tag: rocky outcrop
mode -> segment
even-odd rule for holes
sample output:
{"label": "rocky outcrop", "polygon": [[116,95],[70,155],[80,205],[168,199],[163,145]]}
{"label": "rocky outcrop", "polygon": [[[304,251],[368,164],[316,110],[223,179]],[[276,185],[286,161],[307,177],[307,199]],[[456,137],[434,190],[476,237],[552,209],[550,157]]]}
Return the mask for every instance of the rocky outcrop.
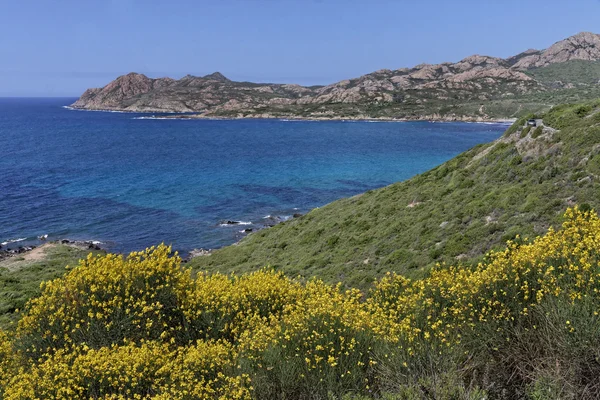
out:
{"label": "rocky outcrop", "polygon": [[119,77],[103,88],[89,89],[72,105],[72,108],[94,110],[115,110],[137,112],[196,112],[209,110],[220,106],[225,110],[253,107],[266,104],[271,100],[281,97],[288,99],[292,99],[314,92],[298,85],[278,84],[256,84],[231,81],[219,72],[215,73],[201,77],[187,75],[178,80],[167,78],[152,79],[142,74],[132,73]]}
{"label": "rocky outcrop", "polygon": [[[465,118],[478,119],[486,117],[474,111],[472,115],[459,115],[454,111],[443,112],[443,107],[433,108],[429,104],[445,102],[444,106],[467,102],[478,102],[525,95],[537,92],[569,87],[569,83],[551,86],[537,81],[526,71],[572,60],[600,60],[600,34],[581,33],[557,43],[545,50],[529,50],[508,59],[474,55],[455,63],[425,64],[394,70],[384,69],[353,79],[345,80],[322,87],[306,87],[290,84],[262,84],[231,81],[219,72],[201,77],[188,75],[178,80],[167,78],[152,79],[142,74],[132,73],[120,77],[102,88],[89,89],[71,106],[79,109],[132,111],[139,112],[197,112],[204,116],[253,117],[259,116],[286,117],[298,116],[323,118],[342,117],[356,118],[360,116],[375,117],[373,107],[392,109],[387,113],[395,118],[409,117],[413,119],[442,112],[442,119]],[[481,109],[479,103],[472,110]]]}
{"label": "rocky outcrop", "polygon": [[600,59],[600,35],[588,32],[583,32],[556,43],[547,49],[542,51],[530,50],[516,57],[512,66],[513,68],[523,70],[542,67],[557,63],[561,63],[573,60],[595,61]]}

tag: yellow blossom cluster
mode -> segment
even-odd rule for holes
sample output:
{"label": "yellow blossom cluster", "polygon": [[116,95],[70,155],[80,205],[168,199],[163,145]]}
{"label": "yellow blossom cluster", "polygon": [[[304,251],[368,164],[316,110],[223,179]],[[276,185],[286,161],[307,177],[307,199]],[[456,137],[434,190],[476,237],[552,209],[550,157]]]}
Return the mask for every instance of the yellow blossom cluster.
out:
{"label": "yellow blossom cluster", "polygon": [[375,325],[379,333],[396,342],[411,343],[417,339],[436,339],[449,346],[461,340],[460,332],[465,328],[474,328],[477,324],[486,323],[511,322],[520,317],[526,315],[547,296],[565,296],[571,302],[589,297],[599,301],[600,279],[599,259],[600,253],[600,220],[595,213],[569,209],[565,214],[565,221],[561,230],[553,230],[529,243],[509,242],[506,250],[488,253],[487,259],[474,267],[438,265],[426,278],[412,281],[402,276],[389,274],[377,284],[368,301],[371,314],[381,322]]}
{"label": "yellow blossom cluster", "polygon": [[206,399],[249,399],[250,395],[247,386],[247,377],[243,375],[231,375],[234,369],[233,350],[229,344],[199,342],[195,345],[172,350],[167,344],[150,343],[139,345],[129,343],[125,345],[105,347],[97,350],[78,348],[67,350],[62,349],[37,363],[25,372],[18,374],[6,384],[4,398],[8,400],[40,398],[85,399],[91,398],[122,399],[168,399],[183,398]]}
{"label": "yellow blossom cluster", "polygon": [[[391,274],[380,280],[368,294],[313,280],[304,283],[267,269],[240,276],[195,274],[181,267],[181,259],[164,244],[126,257],[114,255],[89,257],[61,278],[42,285],[42,295],[29,302],[14,332],[0,332],[0,399],[30,399],[41,398],[74,399],[92,398],[115,399],[237,399],[282,397],[299,399],[319,394],[376,393],[380,371],[395,368],[392,352],[407,354],[400,364],[405,366],[422,345],[450,347],[460,344],[465,334],[484,324],[498,330],[525,317],[546,299],[559,298],[573,304],[588,299],[600,309],[600,265],[600,220],[595,213],[569,209],[562,227],[532,241],[520,240],[509,242],[506,250],[490,253],[485,260],[474,266],[437,266],[424,278],[414,280]],[[565,330],[572,332],[576,328],[566,319]]]}
{"label": "yellow blossom cluster", "polygon": [[[288,304],[279,318],[256,330],[247,330],[240,339],[240,347],[247,358],[253,361],[257,369],[268,375],[294,370],[294,377],[288,381],[293,385],[305,385],[316,390],[321,386],[326,386],[328,381],[336,380],[337,384],[350,390],[368,387],[372,383],[373,367],[376,363],[373,350],[373,346],[377,339],[374,332],[371,318],[362,300],[363,294],[357,290],[343,291],[340,285],[332,286],[314,279],[305,285],[302,295],[293,303]],[[282,365],[286,366],[282,372]]]}
{"label": "yellow blossom cluster", "polygon": [[281,318],[286,307],[290,304],[294,304],[305,295],[302,285],[287,278],[283,274],[270,271],[259,271],[239,277],[235,276],[230,277],[220,274],[199,274],[187,292],[182,305],[186,319],[191,329],[197,332],[204,332],[207,338],[218,338],[236,342],[243,332],[258,330],[270,320]]}

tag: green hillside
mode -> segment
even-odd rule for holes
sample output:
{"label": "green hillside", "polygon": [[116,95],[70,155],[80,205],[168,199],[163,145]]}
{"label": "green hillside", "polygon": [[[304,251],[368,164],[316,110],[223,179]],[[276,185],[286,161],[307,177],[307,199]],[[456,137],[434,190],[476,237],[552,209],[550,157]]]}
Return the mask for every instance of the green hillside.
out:
{"label": "green hillside", "polygon": [[475,147],[434,169],[406,181],[335,202],[275,227],[252,234],[238,244],[218,250],[211,255],[193,259],[190,264],[194,269],[238,273],[254,270],[268,265],[291,276],[318,276],[329,282],[341,281],[352,287],[366,287],[377,277],[390,270],[415,277],[438,262],[477,259],[490,249],[501,245],[518,234],[524,237],[542,234],[551,226],[557,226],[565,209],[572,204],[585,204],[597,208],[600,204],[600,112],[600,100],[590,103],[555,107],[543,117],[545,126],[532,129],[523,128],[525,119],[519,120],[496,142]]}

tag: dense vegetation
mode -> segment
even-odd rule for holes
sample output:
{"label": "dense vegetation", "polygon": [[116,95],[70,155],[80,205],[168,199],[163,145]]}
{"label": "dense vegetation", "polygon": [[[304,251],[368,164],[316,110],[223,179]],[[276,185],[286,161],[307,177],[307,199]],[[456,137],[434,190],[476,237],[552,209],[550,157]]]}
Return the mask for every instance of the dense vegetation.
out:
{"label": "dense vegetation", "polygon": [[518,120],[498,141],[476,147],[434,169],[406,181],[335,202],[272,228],[252,234],[235,246],[226,247],[208,256],[195,258],[191,264],[195,270],[243,273],[268,266],[289,276],[320,277],[329,283],[342,282],[350,287],[366,288],[377,278],[390,271],[410,276],[419,276],[438,262],[453,263],[457,260],[478,259],[489,250],[500,246],[517,235],[533,237],[560,223],[560,217],[566,208],[577,203],[599,208],[600,204],[600,124],[599,101],[589,103],[556,107],[544,116],[545,126],[534,129],[524,129],[525,119]]}
{"label": "dense vegetation", "polygon": [[62,267],[83,255],[83,251],[59,246],[49,249],[45,260],[12,259],[0,269],[0,399],[172,399],[411,399],[600,399],[600,219],[592,209],[599,207],[600,145],[600,102],[559,105],[543,116],[544,126],[525,127],[526,115],[494,143],[479,146],[428,172],[402,183],[339,201],[281,225],[250,235],[245,241],[182,266],[180,258],[164,245],[126,256],[91,254],[72,269]]}
{"label": "dense vegetation", "polygon": [[15,331],[0,331],[0,399],[56,398],[61,399],[114,398],[165,399],[177,398],[198,399],[492,399],[515,398],[546,399],[566,398],[591,399],[600,397],[598,374],[600,287],[600,220],[595,213],[568,209],[563,227],[531,242],[518,237],[503,251],[491,253],[476,266],[436,266],[425,278],[412,280],[392,273],[383,278],[368,293],[331,286],[317,279],[303,283],[269,270],[238,276],[200,274],[194,277],[164,245],[128,256],[90,256],[65,275],[43,285],[41,296],[29,302]]}

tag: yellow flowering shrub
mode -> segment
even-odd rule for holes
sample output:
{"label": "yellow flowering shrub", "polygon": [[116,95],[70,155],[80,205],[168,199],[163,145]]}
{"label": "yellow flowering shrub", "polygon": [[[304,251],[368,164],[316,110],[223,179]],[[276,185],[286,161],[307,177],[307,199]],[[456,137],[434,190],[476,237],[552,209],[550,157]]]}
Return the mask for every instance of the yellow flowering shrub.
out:
{"label": "yellow flowering shrub", "polygon": [[142,252],[131,253],[126,259],[119,255],[90,256],[62,278],[42,284],[42,295],[28,303],[26,312],[18,324],[17,341],[33,357],[69,346],[83,344],[95,348],[121,343],[126,339],[131,341],[176,339],[184,342],[187,338],[183,330],[183,315],[180,304],[192,284],[189,272],[181,269],[179,256],[170,256],[171,248],[161,245]]}
{"label": "yellow flowering shrub", "polygon": [[426,278],[413,281],[402,276],[390,274],[377,283],[368,300],[369,311],[380,321],[375,328],[378,332],[397,342],[410,343],[417,339],[435,339],[450,345],[451,341],[460,342],[461,328],[473,328],[478,324],[505,321],[511,322],[527,313],[548,296],[565,295],[571,302],[589,297],[598,298],[600,286],[600,270],[597,265],[600,252],[600,220],[596,214],[570,209],[565,214],[566,219],[561,230],[557,231],[550,229],[546,235],[526,244],[508,243],[507,250],[489,253],[487,260],[472,268],[461,266],[438,266]]}
{"label": "yellow flowering shrub", "polygon": [[2,398],[3,390],[6,386],[12,373],[14,373],[16,366],[16,355],[13,348],[12,343],[9,337],[6,333],[0,330],[0,398]]}
{"label": "yellow flowering shrub", "polygon": [[31,368],[20,372],[6,386],[5,399],[88,399],[92,398],[113,399],[171,399],[182,398],[205,399],[249,399],[250,395],[246,385],[248,379],[244,376],[231,376],[235,366],[235,356],[233,348],[229,345],[221,343],[208,343],[199,341],[196,345],[182,347],[173,351],[166,344],[146,343],[139,345],[132,343],[120,346],[103,347],[99,350],[79,348],[68,351],[62,349]]}
{"label": "yellow flowering shrub", "polygon": [[[600,395],[586,379],[600,374],[600,367],[590,353],[600,351],[597,325],[600,320],[600,220],[595,213],[569,209],[562,227],[532,241],[518,239],[508,243],[506,250],[490,253],[485,260],[474,266],[437,266],[425,278],[414,280],[391,274],[380,280],[368,294],[313,280],[305,284],[268,269],[241,276],[193,274],[181,267],[180,258],[163,245],[124,257],[113,255],[87,258],[61,278],[42,285],[42,295],[28,303],[15,332],[0,332],[0,399],[68,398],[139,399],[203,399],[338,398],[347,393],[380,396],[382,388],[421,388],[426,381],[439,386],[435,373],[461,380],[466,371],[478,369],[473,365],[477,351],[482,367],[468,379],[489,373],[491,365],[506,373],[508,382],[518,373],[520,381],[529,384],[560,365],[555,376],[567,376],[571,386],[582,385],[587,393]],[[477,381],[449,381],[441,386],[468,389],[488,382],[493,391],[504,387],[487,376]],[[552,358],[558,352],[578,354],[582,361],[565,374],[566,363]],[[510,344],[521,337],[525,338],[513,352]],[[539,325],[546,323],[541,336],[536,336]],[[429,397],[427,390],[410,398]],[[543,349],[545,359],[535,358]]]}
{"label": "yellow flowering shrub", "polygon": [[342,291],[340,286],[331,286],[314,279],[305,285],[303,296],[287,306],[280,319],[256,331],[247,331],[241,340],[241,346],[246,353],[246,357],[253,360],[255,367],[259,372],[260,380],[269,380],[270,386],[259,394],[258,398],[272,398],[277,393],[286,398],[326,397],[328,392],[334,390],[339,393],[369,390],[369,385],[373,385],[373,367],[376,363],[373,354],[372,347],[377,339],[373,332],[372,319],[362,301],[362,293],[357,290]]}
{"label": "yellow flowering shrub", "polygon": [[287,278],[281,273],[264,270],[241,276],[228,277],[220,274],[199,274],[196,278],[192,289],[188,291],[184,301],[184,314],[192,330],[199,332],[204,332],[206,338],[225,339],[234,343],[244,331],[257,329],[270,320],[280,318],[286,306],[294,303],[304,294],[302,285]]}

